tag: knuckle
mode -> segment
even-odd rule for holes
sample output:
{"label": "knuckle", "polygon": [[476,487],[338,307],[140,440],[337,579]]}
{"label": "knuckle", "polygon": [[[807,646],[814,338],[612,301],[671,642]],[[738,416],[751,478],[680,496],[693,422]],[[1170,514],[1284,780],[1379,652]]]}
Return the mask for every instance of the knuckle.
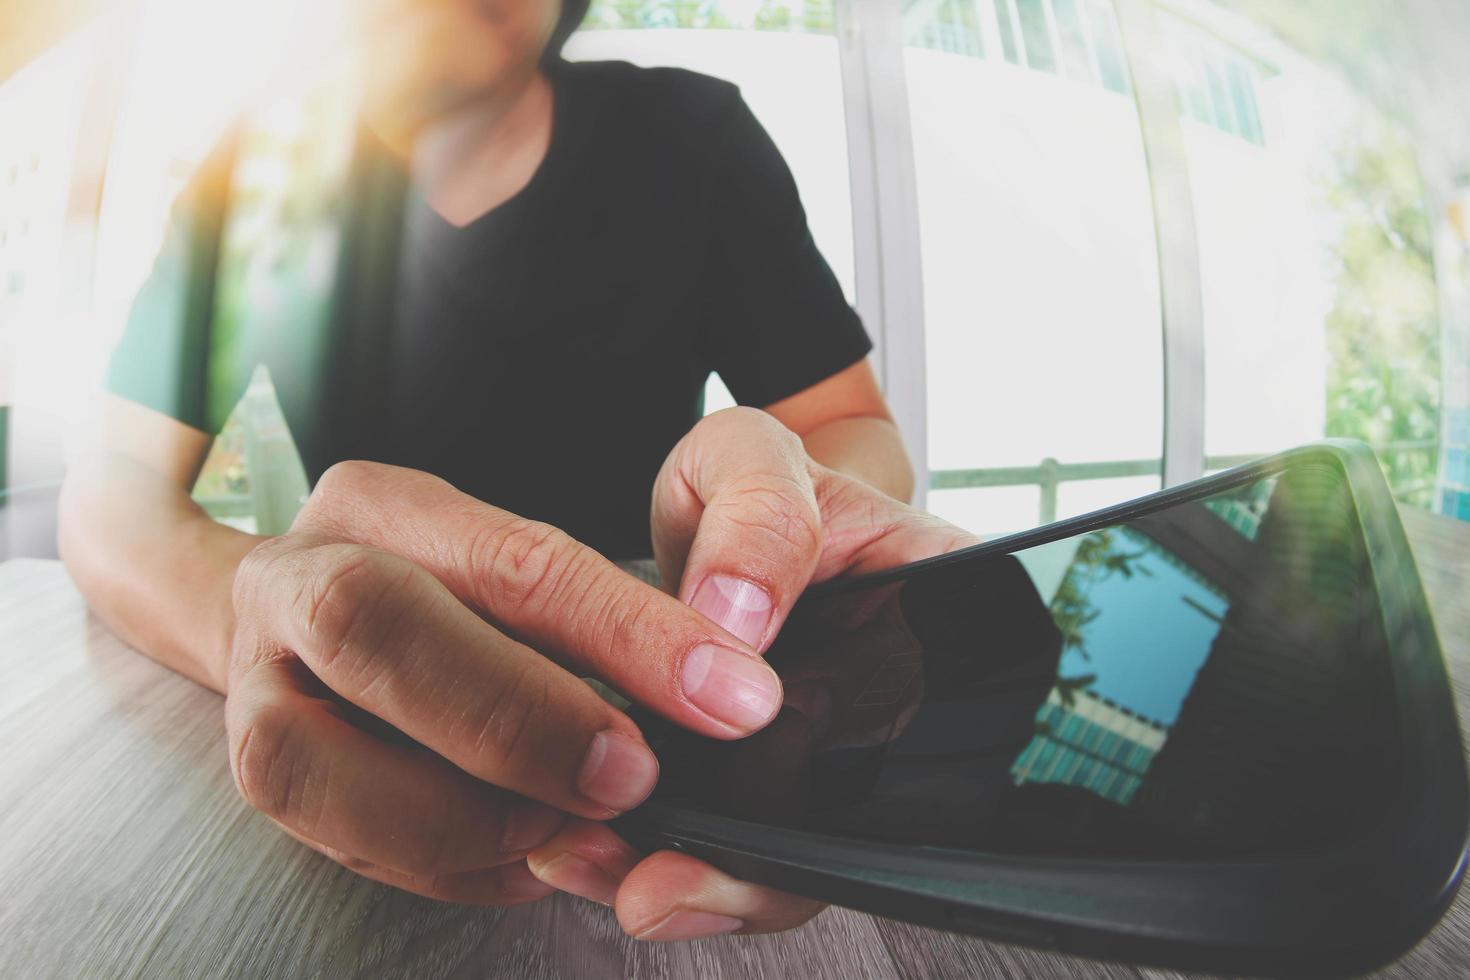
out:
{"label": "knuckle", "polygon": [[782,448],[787,449],[794,447],[801,448],[803,444],[800,439],[790,428],[766,411],[750,406],[734,406],[709,417],[714,418],[718,417],[721,424],[769,439]]}
{"label": "knuckle", "polygon": [[352,494],[362,488],[379,468],[379,464],[358,460],[346,460],[337,462],[328,468],[319,479],[311,496],[312,501]]}
{"label": "knuckle", "polygon": [[357,545],[335,544],[318,548],[295,596],[297,618],[318,664],[325,670],[367,630],[366,622],[382,615],[386,606],[385,599],[399,589],[414,572],[409,565],[384,552]]}
{"label": "knuckle", "polygon": [[725,505],[730,512],[727,516],[732,523],[754,533],[782,550],[792,550],[802,554],[817,554],[820,550],[822,539],[822,523],[814,503],[800,487],[779,485],[774,482],[761,482],[740,488],[729,497]]}
{"label": "knuckle", "polygon": [[361,460],[346,460],[334,464],[322,474],[292,525],[294,530],[313,528],[343,533],[380,508],[382,501],[408,498],[415,492],[412,484],[417,481],[442,482],[429,475],[380,463]]}
{"label": "knuckle", "polygon": [[290,710],[275,704],[253,707],[247,714],[233,743],[232,770],[239,793],[251,806],[273,819],[308,833],[314,805],[310,797],[312,780],[309,763],[296,736],[297,719]]}
{"label": "knuckle", "polygon": [[485,583],[487,593],[496,599],[496,605],[512,610],[532,610],[545,606],[566,578],[575,572],[581,549],[569,536],[548,524],[516,518],[492,525],[477,533],[468,550],[472,580]]}
{"label": "knuckle", "polygon": [[268,539],[247,552],[238,564],[232,583],[232,605],[237,613],[247,613],[256,606],[261,585],[272,580],[274,570],[285,546],[286,538],[276,537]]}
{"label": "knuckle", "polygon": [[321,475],[293,523],[293,529],[331,523],[328,515],[348,502],[360,496],[362,489],[370,479],[369,472],[377,465],[363,461],[349,460],[335,463]]}

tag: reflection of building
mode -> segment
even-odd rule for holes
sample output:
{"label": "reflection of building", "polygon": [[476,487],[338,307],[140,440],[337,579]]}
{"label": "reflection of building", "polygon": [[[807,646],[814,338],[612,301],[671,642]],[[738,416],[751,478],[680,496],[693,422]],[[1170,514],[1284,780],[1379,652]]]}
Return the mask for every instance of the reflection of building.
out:
{"label": "reflection of building", "polygon": [[1163,745],[1168,732],[1162,724],[1143,717],[1107,699],[1082,690],[1076,693],[1071,708],[1065,705],[1055,689],[1037,715],[1037,733],[1010,769],[1017,784],[1032,782],[1059,783],[1083,787],[1117,803],[1129,803],[1140,786],[1154,758]]}
{"label": "reflection of building", "polygon": [[[1249,540],[1255,540],[1264,513],[1265,505],[1264,497],[1249,498],[1220,496],[1205,501],[1205,505],[1232,528]],[[1252,485],[1252,489],[1258,486],[1270,486],[1263,483]]]}
{"label": "reflection of building", "polygon": [[1361,806],[1360,794],[1381,783],[1380,759],[1371,750],[1388,742],[1375,727],[1386,722],[1382,695],[1391,683],[1374,657],[1376,615],[1368,603],[1365,561],[1351,502],[1339,475],[1304,467],[1280,476],[1254,543],[1236,555],[1230,607],[1208,657],[1133,803],[1141,818],[1162,830],[1236,849],[1292,845],[1313,840]]}

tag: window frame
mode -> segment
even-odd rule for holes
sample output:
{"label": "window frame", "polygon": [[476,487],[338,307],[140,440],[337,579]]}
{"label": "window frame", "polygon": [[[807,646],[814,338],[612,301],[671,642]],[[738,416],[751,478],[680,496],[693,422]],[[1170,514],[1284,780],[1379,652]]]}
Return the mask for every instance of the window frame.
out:
{"label": "window frame", "polygon": [[[916,470],[915,506],[925,507],[929,489],[951,486],[974,471],[930,471],[927,456],[927,391],[922,266],[918,243],[918,203],[903,55],[905,37],[901,0],[835,0],[835,11],[847,122],[857,308],[874,339],[874,366]],[[1130,90],[1117,94],[1132,100],[1137,111],[1147,160],[1158,259],[1164,427],[1158,468],[1163,488],[1186,482],[1204,474],[1204,328],[1200,260],[1182,126],[1172,83],[1160,57],[1162,36],[1151,0],[1108,0],[1113,8]],[[1021,67],[1031,65],[1015,0],[975,0],[983,29],[997,41],[1003,28],[992,4],[1005,2]],[[1066,77],[1051,0],[1040,0],[1059,76]],[[1090,20],[1079,4],[1079,14],[1092,68],[1101,84]],[[1003,43],[987,44],[987,57],[1009,64]],[[1042,493],[1042,519],[1047,519],[1047,493]]]}

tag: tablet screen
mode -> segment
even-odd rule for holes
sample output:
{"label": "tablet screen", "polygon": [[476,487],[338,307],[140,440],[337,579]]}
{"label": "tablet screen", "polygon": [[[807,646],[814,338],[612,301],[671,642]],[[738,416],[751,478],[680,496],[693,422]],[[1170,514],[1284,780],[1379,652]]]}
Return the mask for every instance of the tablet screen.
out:
{"label": "tablet screen", "polygon": [[1394,700],[1382,624],[1354,507],[1343,474],[1330,464],[1302,463],[1224,493],[1162,508],[1124,523],[1008,554],[978,556],[921,571],[888,584],[803,599],[767,655],[786,685],[786,704],[770,727],[743,741],[721,742],[668,732],[652,737],[664,765],[658,799],[746,820],[862,839],[1032,855],[1200,857],[1298,853],[1338,845],[1381,818],[1396,796]]}

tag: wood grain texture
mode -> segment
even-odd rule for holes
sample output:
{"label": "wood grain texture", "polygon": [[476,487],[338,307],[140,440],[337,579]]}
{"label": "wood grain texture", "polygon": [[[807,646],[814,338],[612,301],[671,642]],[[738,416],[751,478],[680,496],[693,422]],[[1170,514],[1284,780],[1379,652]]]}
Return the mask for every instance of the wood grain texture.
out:
{"label": "wood grain texture", "polygon": [[[835,908],[782,936],[720,938],[679,945],[640,944],[623,937],[609,909],[563,895],[507,912],[434,903],[362,879],[288,839],[238,798],[228,773],[220,699],[130,651],[90,617],[59,563],[19,560],[0,567],[0,978],[164,977],[585,978],[903,978],[909,980],[937,977],[1172,978],[1178,973],[1089,961],[947,934]],[[1470,705],[1470,526],[1411,512],[1405,515],[1452,667],[1461,713]],[[1396,978],[1470,977],[1470,906],[1462,898],[1426,942],[1381,975]]]}

